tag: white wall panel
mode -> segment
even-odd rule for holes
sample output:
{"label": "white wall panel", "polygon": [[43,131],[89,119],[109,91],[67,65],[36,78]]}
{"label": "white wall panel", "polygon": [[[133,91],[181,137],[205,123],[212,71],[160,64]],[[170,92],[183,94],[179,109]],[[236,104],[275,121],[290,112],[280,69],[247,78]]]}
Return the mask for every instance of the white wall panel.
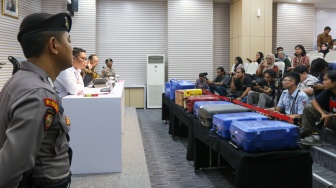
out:
{"label": "white wall panel", "polygon": [[[85,49],[87,52],[87,57],[91,54],[96,53],[96,1],[92,0],[80,0],[78,3],[78,10],[72,18],[72,28],[70,33],[71,37],[71,43],[72,47],[79,47]],[[42,12],[46,12],[49,13],[54,14],[62,12],[67,12],[67,4],[65,0],[54,1],[46,0],[42,0]]]}
{"label": "white wall panel", "polygon": [[314,42],[316,37],[314,36],[315,26],[315,9],[313,4],[295,4],[277,3],[277,23],[276,27],[277,31],[276,42],[276,46],[282,46],[287,54],[291,56],[294,54],[296,45],[301,44],[304,46],[307,52],[313,50],[314,46]]}
{"label": "white wall panel", "polygon": [[[41,6],[40,0],[19,0],[19,17],[18,19],[2,15],[2,8],[1,9],[0,18],[1,30],[0,39],[1,43],[0,50],[0,62],[8,63],[0,70],[0,90],[1,90],[6,81],[11,77],[13,66],[8,60],[8,56],[20,57],[24,57],[20,44],[17,40],[17,36],[22,19],[31,13],[40,12]],[[0,3],[2,7],[2,0]]]}
{"label": "white wall panel", "polygon": [[272,26],[272,51],[273,53],[276,52],[277,44],[277,40],[276,42],[277,38],[277,5],[279,4],[275,3],[273,5]]}
{"label": "white wall panel", "polygon": [[97,30],[97,54],[100,60],[98,67],[99,72],[105,64],[105,59],[109,58],[113,58],[113,66],[117,74],[120,74],[120,79],[125,80],[127,84],[146,84],[146,72],[147,54],[163,54],[167,57],[167,2],[147,1],[130,1],[126,0],[122,1],[110,0],[97,0]]}
{"label": "white wall panel", "polygon": [[230,4],[228,3],[214,3],[213,26],[214,30],[213,31],[213,71],[212,71],[216,76],[216,69],[222,65],[227,73],[230,71]]}
{"label": "white wall panel", "polygon": [[212,0],[187,0],[183,1],[179,0],[168,0],[168,75],[168,79],[188,80],[193,82],[197,79],[200,72],[208,72],[211,80],[213,76],[213,33],[213,4]]}

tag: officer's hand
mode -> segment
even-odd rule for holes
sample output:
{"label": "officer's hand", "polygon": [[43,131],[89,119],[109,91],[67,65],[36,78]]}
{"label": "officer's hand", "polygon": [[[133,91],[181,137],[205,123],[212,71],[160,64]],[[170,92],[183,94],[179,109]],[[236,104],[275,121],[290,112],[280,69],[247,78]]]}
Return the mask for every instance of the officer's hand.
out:
{"label": "officer's hand", "polygon": [[236,98],[236,100],[240,101],[241,100],[240,96],[239,98]]}

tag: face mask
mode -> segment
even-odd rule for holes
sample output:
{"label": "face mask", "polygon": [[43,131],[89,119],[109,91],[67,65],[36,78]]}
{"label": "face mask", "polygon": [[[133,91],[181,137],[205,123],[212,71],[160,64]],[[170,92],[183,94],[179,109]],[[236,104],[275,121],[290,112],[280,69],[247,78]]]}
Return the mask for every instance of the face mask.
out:
{"label": "face mask", "polygon": [[327,47],[323,47],[320,49],[324,50],[327,50]]}
{"label": "face mask", "polygon": [[336,45],[333,45],[333,48],[336,49]]}

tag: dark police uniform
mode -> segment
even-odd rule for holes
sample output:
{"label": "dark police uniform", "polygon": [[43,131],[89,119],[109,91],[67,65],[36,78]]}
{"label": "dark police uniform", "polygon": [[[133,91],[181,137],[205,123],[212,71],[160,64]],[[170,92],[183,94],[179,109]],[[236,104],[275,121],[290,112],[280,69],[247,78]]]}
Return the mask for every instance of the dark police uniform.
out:
{"label": "dark police uniform", "polygon": [[[47,187],[51,185],[64,185],[59,187],[66,187],[70,179],[70,167],[68,149],[69,144],[66,136],[70,129],[70,120],[63,113],[58,96],[54,90],[53,83],[48,75],[44,70],[32,63],[28,62],[22,62],[20,70],[7,81],[0,94],[0,187]],[[22,22],[18,38],[19,42],[26,34],[44,31],[70,31],[71,25],[71,17],[65,13],[54,15],[37,13],[26,17]]]}

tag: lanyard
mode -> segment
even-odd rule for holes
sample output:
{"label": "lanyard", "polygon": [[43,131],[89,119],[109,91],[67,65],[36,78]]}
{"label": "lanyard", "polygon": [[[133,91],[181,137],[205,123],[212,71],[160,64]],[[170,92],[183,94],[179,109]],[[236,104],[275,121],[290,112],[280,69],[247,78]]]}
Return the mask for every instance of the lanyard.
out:
{"label": "lanyard", "polygon": [[298,94],[300,91],[299,89],[292,103],[291,107],[290,114],[293,114],[295,104]]}

